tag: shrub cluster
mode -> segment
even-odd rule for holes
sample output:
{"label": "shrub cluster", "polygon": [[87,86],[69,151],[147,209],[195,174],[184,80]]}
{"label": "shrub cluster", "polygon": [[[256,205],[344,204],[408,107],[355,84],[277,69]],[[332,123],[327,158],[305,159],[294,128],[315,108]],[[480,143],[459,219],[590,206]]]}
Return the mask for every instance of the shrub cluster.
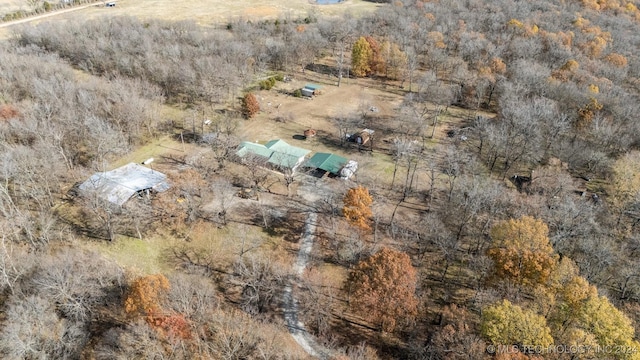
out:
{"label": "shrub cluster", "polygon": [[276,82],[276,77],[271,77],[259,82],[260,89],[263,90],[269,90],[275,86]]}

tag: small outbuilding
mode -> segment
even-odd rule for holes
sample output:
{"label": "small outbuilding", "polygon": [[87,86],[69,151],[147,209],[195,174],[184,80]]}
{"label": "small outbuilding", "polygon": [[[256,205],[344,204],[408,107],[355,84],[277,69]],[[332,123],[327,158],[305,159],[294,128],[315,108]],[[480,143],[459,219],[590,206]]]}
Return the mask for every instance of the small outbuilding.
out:
{"label": "small outbuilding", "polygon": [[302,95],[306,97],[311,97],[314,95],[318,95],[321,86],[314,84],[306,84],[301,90]]}
{"label": "small outbuilding", "polygon": [[342,168],[347,164],[348,160],[345,158],[334,154],[328,153],[316,153],[308,160],[305,166],[311,168],[319,169],[334,175],[339,175]]}
{"label": "small outbuilding", "polygon": [[131,163],[110,171],[96,173],[83,183],[79,185],[80,194],[94,194],[103,199],[116,205],[121,206],[136,194],[149,194],[152,192],[162,192],[168,190],[170,187],[165,174],[135,163]]}
{"label": "small outbuilding", "polygon": [[358,144],[359,145],[364,145],[368,143],[371,139],[373,135],[374,131],[375,130],[368,129],[364,129],[360,132],[352,135],[350,140]]}

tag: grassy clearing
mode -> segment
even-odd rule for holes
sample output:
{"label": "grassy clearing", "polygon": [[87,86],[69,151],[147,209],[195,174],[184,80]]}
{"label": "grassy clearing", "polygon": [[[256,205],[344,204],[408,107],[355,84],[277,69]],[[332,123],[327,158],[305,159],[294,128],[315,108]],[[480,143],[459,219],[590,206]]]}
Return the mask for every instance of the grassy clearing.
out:
{"label": "grassy clearing", "polygon": [[392,180],[394,167],[393,159],[387,154],[379,152],[372,152],[360,158],[357,176],[369,178],[375,181],[376,184],[382,186],[386,186],[390,185]]}
{"label": "grassy clearing", "polygon": [[22,0],[0,0],[0,17],[5,14],[16,11],[21,10],[28,11],[26,10],[31,10],[26,1]]}
{"label": "grassy clearing", "polygon": [[[121,166],[131,162],[139,163],[153,157],[154,159],[158,160],[163,157],[173,156],[177,157],[186,155],[188,153],[193,151],[194,146],[190,144],[181,142],[177,140],[171,135],[166,135],[152,140],[148,143],[135,149],[126,155],[115,161],[111,165],[113,168]],[[185,115],[185,111],[167,105],[163,105],[160,112],[160,117],[164,119],[173,120],[177,125]]]}
{"label": "grassy clearing", "polygon": [[348,271],[345,267],[327,263],[322,263],[309,269],[307,276],[311,282],[325,287],[329,287],[337,291],[339,291],[343,286],[344,282],[348,275]]}
{"label": "grassy clearing", "polygon": [[[340,4],[332,5],[316,5],[307,0],[296,0],[285,2],[274,0],[251,0],[247,1],[225,0],[183,0],[178,2],[167,0],[119,0],[116,7],[104,7],[102,3],[79,11],[72,14],[61,14],[60,19],[66,20],[81,17],[86,20],[92,20],[102,17],[125,16],[133,16],[145,19],[157,18],[177,21],[186,20],[192,20],[201,25],[207,26],[223,24],[236,19],[272,19],[280,17],[305,17],[311,14],[332,16],[348,12],[356,16],[371,12],[382,5],[362,0],[348,0]],[[28,8],[25,2],[17,0],[0,0],[0,14],[12,11]]]}
{"label": "grassy clearing", "polygon": [[189,234],[189,241],[167,234],[157,233],[142,239],[119,236],[114,242],[102,241],[82,242],[83,246],[89,249],[97,251],[129,271],[138,275],[160,273],[169,274],[175,270],[177,263],[172,250],[188,250],[190,254],[196,254],[212,260],[218,268],[225,268],[233,262],[244,248],[247,254],[260,254],[281,261],[291,261],[286,256],[287,252],[281,250],[283,243],[282,237],[270,236],[259,227],[232,223],[223,228],[218,228],[213,223],[201,222],[193,225]]}
{"label": "grassy clearing", "polygon": [[142,240],[120,236],[112,242],[100,241],[85,243],[88,248],[98,251],[106,257],[114,261],[127,270],[140,275],[144,274],[165,273],[167,269],[160,260],[164,246],[162,246],[163,239],[156,237]]}
{"label": "grassy clearing", "polygon": [[177,153],[186,153],[186,146],[184,151],[181,143],[172,139],[171,136],[164,136],[134,150],[128,154],[115,161],[111,164],[113,168],[119,167],[127,164],[131,162],[139,163],[153,157],[155,159]]}
{"label": "grassy clearing", "polygon": [[[293,145],[308,149],[314,152],[329,152],[360,162],[360,172],[364,177],[380,179],[376,181],[390,182],[393,169],[393,159],[378,147],[384,145],[381,141],[386,134],[376,133],[375,151],[371,153],[367,150],[360,151],[352,144],[341,146],[337,128],[332,117],[358,114],[362,107],[376,106],[380,112],[369,114],[372,125],[376,130],[375,123],[390,118],[402,100],[402,96],[369,86],[368,79],[351,79],[338,87],[325,75],[306,70],[305,74],[299,73],[294,74],[295,80],[290,83],[279,83],[270,91],[264,90],[256,92],[262,110],[256,118],[241,123],[239,134],[242,140],[262,142],[278,138],[286,141]],[[283,95],[310,82],[322,85],[321,94],[311,100]],[[300,135],[308,128],[318,130],[318,136],[301,141]]]}

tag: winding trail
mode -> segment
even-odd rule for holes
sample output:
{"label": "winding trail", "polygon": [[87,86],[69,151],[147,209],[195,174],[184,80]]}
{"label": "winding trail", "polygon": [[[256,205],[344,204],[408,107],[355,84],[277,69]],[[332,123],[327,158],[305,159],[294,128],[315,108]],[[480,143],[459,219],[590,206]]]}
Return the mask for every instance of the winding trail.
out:
{"label": "winding trail", "polygon": [[303,323],[298,318],[298,304],[297,300],[293,295],[293,287],[298,285],[299,281],[299,277],[303,274],[308,262],[313,245],[315,235],[317,217],[316,213],[310,212],[305,222],[305,229],[301,240],[300,247],[294,268],[295,276],[291,278],[284,290],[283,303],[283,309],[285,321],[290,333],[296,342],[311,356],[321,359],[329,359],[330,355],[329,351],[323,348],[305,328]]}

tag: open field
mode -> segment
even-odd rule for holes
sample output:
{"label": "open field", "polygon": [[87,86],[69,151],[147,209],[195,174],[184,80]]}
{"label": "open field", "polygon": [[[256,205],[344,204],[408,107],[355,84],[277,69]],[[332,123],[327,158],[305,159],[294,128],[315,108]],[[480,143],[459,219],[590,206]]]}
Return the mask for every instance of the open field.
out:
{"label": "open field", "polygon": [[[106,7],[101,3],[74,11],[59,14],[30,22],[35,23],[43,21],[64,21],[72,19],[90,20],[103,17],[122,16],[134,16],[143,19],[155,18],[178,21],[185,20],[192,20],[203,26],[217,26],[236,19],[266,19],[289,16],[294,17],[305,17],[311,14],[331,16],[348,12],[356,16],[373,11],[383,5],[361,0],[348,0],[340,4],[328,5],[317,5],[308,0],[295,0],[287,2],[275,0],[252,0],[246,1],[224,0],[185,0],[177,2],[166,0],[120,0],[115,7]],[[25,0],[0,0],[0,15],[19,10],[29,10]],[[0,29],[0,39],[5,38],[11,34],[10,26]]]}
{"label": "open field", "polygon": [[[401,97],[374,88],[364,87],[356,81],[350,80],[338,87],[329,81],[323,82],[314,76],[299,79],[290,83],[279,83],[276,89],[259,91],[256,94],[263,110],[256,118],[244,122],[239,135],[243,140],[263,142],[279,138],[284,140],[292,145],[308,149],[314,152],[330,152],[359,162],[361,166],[359,172],[369,173],[368,176],[386,176],[392,173],[393,165],[391,157],[378,151],[373,153],[365,150],[359,152],[355,144],[341,145],[338,130],[333,118],[343,116],[348,116],[358,112],[360,107],[370,105],[379,108],[380,112],[370,115],[372,123],[390,115],[401,102]],[[321,95],[315,96],[312,100],[281,94],[278,90],[289,91],[303,86],[312,80],[323,86]],[[317,130],[317,136],[305,140],[301,138],[302,133],[309,128]],[[382,140],[383,133],[376,133]]]}
{"label": "open field", "polygon": [[291,260],[286,258],[287,252],[277,251],[282,245],[282,238],[277,236],[270,236],[258,227],[232,223],[223,228],[217,228],[213,223],[199,222],[192,226],[188,241],[184,239],[178,239],[168,234],[159,233],[140,239],[120,236],[112,242],[99,241],[79,243],[89,249],[98,251],[132,273],[140,275],[158,273],[170,274],[177,268],[183,265],[184,260],[175,255],[174,251],[188,250],[191,256],[200,256],[215,260],[215,265],[219,268],[224,268],[230,265],[241,250],[241,243],[237,238],[237,234],[241,233],[246,237],[252,239],[252,243],[261,244],[247,254],[260,253],[266,256],[286,262]]}
{"label": "open field", "polygon": [[[288,83],[279,82],[272,90],[262,90],[254,92],[261,106],[261,112],[254,118],[241,123],[238,135],[242,140],[263,143],[273,139],[283,139],[292,145],[308,149],[314,152],[330,152],[359,162],[360,166],[357,175],[373,181],[378,185],[385,186],[391,183],[394,165],[392,145],[394,137],[404,137],[393,129],[397,124],[396,114],[403,101],[402,91],[395,82],[382,85],[374,80],[366,78],[345,78],[340,87],[336,86],[336,78],[310,71],[293,73],[293,80]],[[490,115],[450,106],[447,112],[441,115],[432,138],[426,138],[424,145],[424,157],[436,160],[442,156],[437,150],[438,145],[451,140],[447,135],[448,130],[461,128],[473,114]],[[360,152],[355,144],[350,143],[344,144],[340,142],[339,132],[335,118],[366,114],[366,120],[363,126],[375,130],[373,153],[369,149],[368,143]],[[321,86],[321,94],[310,99],[293,97],[287,94],[296,89],[303,87],[307,83],[313,83]],[[301,136],[305,130],[311,128],[317,131],[317,137],[305,139]],[[427,181],[415,185],[422,190],[426,190]],[[432,128],[429,124],[426,133],[431,134]],[[368,111],[372,107],[376,107],[376,112]]]}
{"label": "open field", "polygon": [[123,0],[117,2],[117,6],[113,8],[93,8],[83,12],[83,17],[90,18],[107,14],[116,16],[125,15],[143,18],[160,18],[174,20],[193,20],[202,25],[216,24],[239,18],[251,18],[256,19],[273,18],[289,14],[293,16],[305,16],[310,13],[316,12],[325,15],[336,15],[348,11],[357,14],[374,10],[379,4],[358,0],[349,0],[343,3],[334,5],[316,5],[307,0],[294,0],[285,2],[276,0],[251,0],[245,1],[223,0],[185,0],[178,2],[166,0],[145,0],[139,1]]}
{"label": "open field", "polygon": [[7,13],[16,11],[21,10],[29,10],[30,8],[25,0],[0,0],[0,16]]}

